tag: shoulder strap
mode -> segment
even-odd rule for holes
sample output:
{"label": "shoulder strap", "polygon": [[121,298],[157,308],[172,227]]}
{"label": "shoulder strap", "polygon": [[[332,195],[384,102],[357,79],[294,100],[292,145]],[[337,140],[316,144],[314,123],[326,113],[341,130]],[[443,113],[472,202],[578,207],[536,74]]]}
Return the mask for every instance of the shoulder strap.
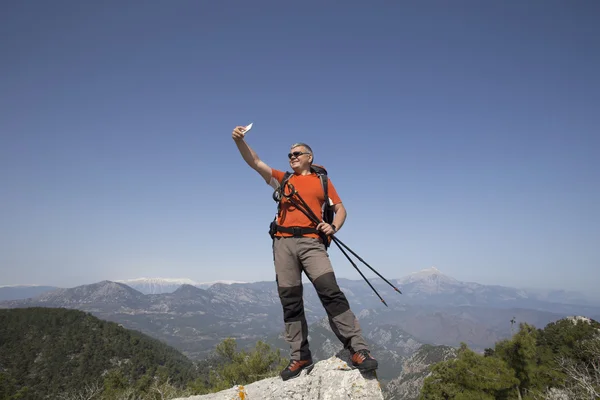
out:
{"label": "shoulder strap", "polygon": [[272,239],[274,238],[274,234],[276,233],[278,228],[277,223],[277,219],[281,212],[281,208],[282,192],[284,190],[284,186],[289,179],[293,173],[286,171],[278,187],[274,190],[273,194],[273,198],[277,203],[277,209],[276,214],[273,220],[270,225],[269,233]]}
{"label": "shoulder strap", "polygon": [[328,199],[328,179],[327,172],[325,168],[319,165],[311,165],[311,170],[320,178],[322,186],[324,193],[325,199],[326,204],[329,204]]}
{"label": "shoulder strap", "polygon": [[291,177],[292,173],[293,172],[286,171],[284,175],[280,184],[280,187],[283,187],[289,179]]}
{"label": "shoulder strap", "polygon": [[282,197],[282,191],[284,187],[284,186],[289,179],[292,174],[291,172],[287,171],[286,171],[281,181],[282,182],[277,182],[277,186],[274,187],[274,189],[272,197],[275,202],[278,203],[278,211]]}
{"label": "shoulder strap", "polygon": [[334,213],[329,200],[328,189],[328,177],[327,170],[323,167],[319,165],[312,165],[311,168],[317,175],[320,179],[324,193],[324,200],[325,200],[323,208],[323,220],[328,223],[332,223],[333,221]]}
{"label": "shoulder strap", "polygon": [[325,174],[318,174],[319,178],[320,178],[324,193],[325,203],[329,206],[328,186],[328,176]]}

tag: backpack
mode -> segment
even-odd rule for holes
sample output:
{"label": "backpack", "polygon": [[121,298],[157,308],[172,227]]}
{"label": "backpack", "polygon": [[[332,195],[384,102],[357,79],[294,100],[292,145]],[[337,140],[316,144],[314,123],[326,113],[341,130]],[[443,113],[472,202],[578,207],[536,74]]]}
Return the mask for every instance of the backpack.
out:
{"label": "backpack", "polygon": [[[334,209],[330,202],[330,199],[328,195],[328,177],[327,170],[322,166],[313,164],[310,168],[311,172],[314,172],[320,179],[324,194],[325,201],[322,208],[322,220],[327,223],[332,224],[334,217]],[[278,203],[277,212],[275,217],[271,224],[269,233],[273,239],[276,232],[277,224],[277,219],[281,211],[281,196],[278,192],[287,182],[294,173],[287,171],[284,175],[278,189],[276,189],[273,195],[274,200]],[[326,248],[329,246],[331,238],[329,238],[320,231],[318,235],[322,238]]]}

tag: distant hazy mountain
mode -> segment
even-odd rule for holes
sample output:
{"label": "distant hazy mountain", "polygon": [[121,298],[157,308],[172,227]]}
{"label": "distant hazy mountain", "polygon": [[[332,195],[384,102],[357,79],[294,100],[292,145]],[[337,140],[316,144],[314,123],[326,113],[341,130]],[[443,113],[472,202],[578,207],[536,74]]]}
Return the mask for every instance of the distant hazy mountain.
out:
{"label": "distant hazy mountain", "polygon": [[[103,281],[89,285],[85,285],[67,289],[58,289],[51,292],[45,293],[32,299],[21,300],[22,303],[49,307],[60,307],[81,309],[85,311],[86,307],[89,311],[100,309],[111,312],[145,308],[148,306],[148,298],[143,294],[124,284],[108,281]],[[10,304],[14,302],[7,302]]]}
{"label": "distant hazy mountain", "polygon": [[185,278],[180,279],[176,278],[136,278],[138,279],[118,280],[116,282],[125,284],[144,294],[151,294],[172,293],[184,284],[193,285],[197,284],[193,280]]}
{"label": "distant hazy mountain", "polygon": [[230,285],[233,284],[244,284],[248,283],[243,281],[229,280],[216,280],[218,281],[204,282],[197,283],[194,285],[200,288],[207,289],[216,284]]}
{"label": "distant hazy mountain", "polygon": [[239,283],[245,283],[240,281],[225,280],[210,282],[196,282],[187,278],[136,278],[138,279],[123,280],[119,280],[115,282],[123,283],[131,287],[144,294],[154,294],[171,293],[175,291],[183,285],[192,285],[203,289],[207,289],[214,284],[220,283],[224,284]]}
{"label": "distant hazy mountain", "polygon": [[57,287],[51,286],[29,285],[15,285],[13,286],[0,286],[0,301],[9,300],[13,300],[24,299],[37,296],[43,293],[46,293],[58,289]]}
{"label": "distant hazy mountain", "polygon": [[[477,283],[460,281],[443,273],[433,266],[398,279],[389,279],[390,282],[400,288],[402,295],[398,294],[380,278],[368,278],[388,303],[411,304],[426,304],[460,306],[471,305],[510,308],[517,307],[537,309],[553,312],[560,308],[561,312],[569,313],[568,305],[577,305],[600,306],[600,298],[588,296],[578,292],[552,289],[522,289],[496,285],[485,285]],[[209,282],[199,282],[186,278],[139,278],[127,280],[119,280],[115,282],[124,284],[144,294],[155,294],[172,293],[183,285],[191,285],[203,289],[208,289],[215,285],[221,285],[221,291],[227,291],[223,285],[230,285],[237,289],[228,291],[231,295],[242,296],[242,287],[251,289],[262,288],[273,289],[274,282],[249,282],[230,280],[221,280]],[[378,307],[382,304],[363,280],[338,278],[338,282],[362,309],[367,306]],[[53,290],[58,288],[50,286],[21,286],[0,286],[0,301],[23,299]],[[310,287],[310,283],[304,282]]]}
{"label": "distant hazy mountain", "polygon": [[[476,350],[493,345],[497,340],[510,336],[513,328],[510,321],[527,322],[540,327],[548,323],[570,315],[583,315],[596,319],[600,314],[600,307],[544,301],[536,295],[518,289],[461,282],[432,268],[411,275],[393,282],[404,292],[400,295],[381,279],[369,279],[390,306],[386,308],[363,280],[337,279],[364,329],[372,335],[371,339],[388,349],[393,341],[404,342],[402,331],[419,343],[458,346],[463,341]],[[72,308],[90,312],[101,318],[123,324],[126,328],[135,329],[162,340],[195,359],[204,357],[225,337],[233,337],[242,346],[281,332],[283,328],[282,310],[275,282],[231,283],[212,283],[207,290],[184,283],[172,293],[145,294],[123,283],[104,281],[69,289],[60,289],[29,299],[0,302],[0,308],[11,308],[36,306]],[[311,283],[305,285],[304,300],[308,324],[313,324],[326,316],[322,305]],[[392,342],[383,343],[386,338]]]}
{"label": "distant hazy mountain", "polygon": [[549,303],[554,304],[600,305],[597,300],[576,292],[559,290],[521,289],[495,285],[485,285],[477,283],[459,281],[444,274],[436,268],[432,267],[409,275],[396,280],[396,283],[404,295],[415,301],[437,304],[466,305],[486,305],[506,307],[524,307],[537,309],[541,305],[545,310]]}

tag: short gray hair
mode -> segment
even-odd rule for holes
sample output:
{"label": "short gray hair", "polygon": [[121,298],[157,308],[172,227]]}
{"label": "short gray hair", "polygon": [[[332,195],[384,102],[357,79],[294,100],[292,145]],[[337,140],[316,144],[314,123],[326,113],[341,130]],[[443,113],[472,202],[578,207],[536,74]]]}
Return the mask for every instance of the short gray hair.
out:
{"label": "short gray hair", "polygon": [[291,146],[291,149],[295,147],[297,147],[301,146],[305,148],[312,156],[313,154],[313,152],[310,146],[304,143],[298,142],[300,143],[296,143]]}

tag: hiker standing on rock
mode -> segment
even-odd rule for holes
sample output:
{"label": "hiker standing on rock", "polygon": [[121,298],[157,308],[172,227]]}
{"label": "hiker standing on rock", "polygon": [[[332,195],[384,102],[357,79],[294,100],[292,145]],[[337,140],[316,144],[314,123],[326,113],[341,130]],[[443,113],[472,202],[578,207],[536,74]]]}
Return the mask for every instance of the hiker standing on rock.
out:
{"label": "hiker standing on rock", "polygon": [[[308,341],[308,329],[304,311],[301,272],[305,273],[314,286],[328,316],[331,328],[346,349],[350,350],[353,367],[363,371],[376,370],[378,365],[377,361],[371,356],[357,319],[352,311],[344,294],[339,287],[324,242],[341,228],[346,218],[346,211],[331,181],[327,180],[326,186],[329,200],[335,214],[332,224],[322,222],[316,225],[302,212],[291,205],[287,198],[281,198],[279,214],[272,225],[273,249],[274,261],[278,291],[282,306],[285,325],[285,340],[289,343],[291,351],[290,363],[281,373],[281,378],[285,380],[299,376],[303,368],[309,372],[314,367]],[[321,179],[315,172],[312,149],[304,143],[293,144],[288,155],[290,168],[295,172],[289,174],[270,167],[260,159],[245,141],[246,127],[238,126],[233,130],[232,137],[246,163],[260,174],[266,183],[277,189],[285,178],[293,186],[315,215],[321,216],[325,201],[324,190]]]}

